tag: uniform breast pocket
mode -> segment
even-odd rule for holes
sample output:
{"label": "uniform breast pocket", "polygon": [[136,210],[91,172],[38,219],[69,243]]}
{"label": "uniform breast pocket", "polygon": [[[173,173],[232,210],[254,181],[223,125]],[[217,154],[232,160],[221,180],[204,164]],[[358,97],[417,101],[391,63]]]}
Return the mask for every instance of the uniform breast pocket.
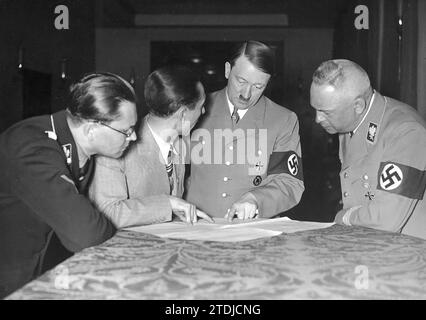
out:
{"label": "uniform breast pocket", "polygon": [[377,165],[369,161],[365,161],[358,167],[356,169],[354,173],[356,178],[353,182],[354,186],[357,190],[358,195],[365,201],[370,201],[374,200],[376,191],[378,173],[378,169]]}

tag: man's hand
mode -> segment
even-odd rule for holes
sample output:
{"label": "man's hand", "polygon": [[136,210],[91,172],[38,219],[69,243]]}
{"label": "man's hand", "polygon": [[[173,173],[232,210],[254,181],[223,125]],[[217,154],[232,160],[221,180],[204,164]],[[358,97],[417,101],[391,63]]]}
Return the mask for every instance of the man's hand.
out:
{"label": "man's hand", "polygon": [[343,222],[343,216],[344,216],[346,212],[347,211],[342,209],[342,210],[339,211],[336,215],[334,221],[335,223],[341,225],[346,225]]}
{"label": "man's hand", "polygon": [[235,215],[239,219],[244,220],[252,219],[259,214],[257,201],[254,195],[250,193],[246,193],[236,202],[229,208],[227,213],[225,217],[228,221],[232,221]]}
{"label": "man's hand", "polygon": [[352,226],[351,221],[351,215],[363,206],[355,206],[345,210],[341,210],[336,214],[334,222],[338,224],[343,225]]}
{"label": "man's hand", "polygon": [[196,206],[182,199],[173,196],[169,196],[169,199],[173,214],[177,216],[184,222],[193,224],[197,222],[198,217],[202,218],[214,224],[214,220],[202,211],[196,208]]}

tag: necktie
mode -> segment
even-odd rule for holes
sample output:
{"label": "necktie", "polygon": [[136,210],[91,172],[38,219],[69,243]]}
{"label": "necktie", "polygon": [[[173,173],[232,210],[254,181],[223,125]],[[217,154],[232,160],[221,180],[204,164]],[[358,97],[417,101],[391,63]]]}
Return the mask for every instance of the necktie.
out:
{"label": "necktie", "polygon": [[169,152],[168,152],[166,168],[167,173],[169,180],[170,189],[170,193],[172,196],[174,183],[173,176],[173,170],[172,151],[172,146],[170,146]]}
{"label": "necktie", "polygon": [[235,106],[232,114],[231,117],[234,127],[237,124],[240,119],[239,115],[237,111],[238,110]]}

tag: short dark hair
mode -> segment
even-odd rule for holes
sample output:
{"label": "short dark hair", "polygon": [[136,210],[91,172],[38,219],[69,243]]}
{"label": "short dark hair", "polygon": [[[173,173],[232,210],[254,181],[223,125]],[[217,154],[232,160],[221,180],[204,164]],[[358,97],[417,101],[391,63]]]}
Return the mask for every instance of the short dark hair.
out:
{"label": "short dark hair", "polygon": [[125,80],[116,74],[108,73],[92,73],[86,75],[77,82],[70,86],[70,104],[67,109],[75,120],[79,120],[83,119],[88,120],[94,120],[106,122],[110,122],[118,118],[119,112],[118,110],[121,103],[125,101],[136,103],[136,95],[131,85]]}
{"label": "short dark hair", "polygon": [[239,43],[232,48],[229,57],[228,62],[233,66],[238,58],[243,55],[257,68],[263,72],[273,76],[274,72],[274,52],[272,48],[263,43],[256,41],[251,40],[241,43]]}
{"label": "short dark hair", "polygon": [[144,93],[145,101],[149,109],[149,112],[160,117],[168,117],[177,111],[181,106],[185,106],[190,109],[194,109],[197,101],[201,98],[201,93],[197,86],[200,81],[199,77],[187,66],[179,65],[168,65],[153,71],[148,77],[145,83]]}

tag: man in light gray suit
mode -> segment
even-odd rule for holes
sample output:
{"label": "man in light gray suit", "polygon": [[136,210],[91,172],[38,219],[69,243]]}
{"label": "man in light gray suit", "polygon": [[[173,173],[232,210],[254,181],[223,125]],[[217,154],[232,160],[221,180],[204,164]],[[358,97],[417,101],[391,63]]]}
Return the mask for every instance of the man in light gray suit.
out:
{"label": "man in light gray suit", "polygon": [[185,149],[180,135],[187,136],[199,117],[204,111],[205,94],[203,86],[194,73],[186,67],[178,66],[167,66],[159,69],[150,74],[145,84],[145,99],[150,112],[142,121],[138,134],[139,139],[121,159],[111,159],[104,157],[97,158],[97,168],[89,190],[89,196],[100,211],[110,218],[117,228],[164,222],[172,220],[173,214],[177,215],[180,219],[189,223],[194,223],[200,217],[212,222],[211,218],[191,204],[182,199],[185,169],[184,162]]}

